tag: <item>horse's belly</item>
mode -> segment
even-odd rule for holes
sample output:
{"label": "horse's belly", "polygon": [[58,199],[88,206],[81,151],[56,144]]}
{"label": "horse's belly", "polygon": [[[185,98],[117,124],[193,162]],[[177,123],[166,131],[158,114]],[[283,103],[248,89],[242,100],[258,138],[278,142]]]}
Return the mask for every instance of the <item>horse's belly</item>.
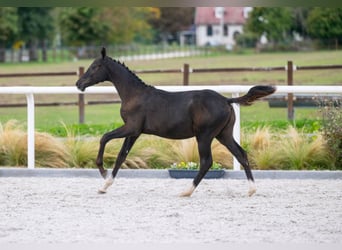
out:
{"label": "horse's belly", "polygon": [[169,122],[159,122],[156,124],[147,124],[147,125],[143,131],[143,133],[156,135],[161,137],[173,139],[182,139],[189,138],[194,136],[192,129],[191,123],[184,123],[186,122],[178,123],[173,122],[167,121]]}

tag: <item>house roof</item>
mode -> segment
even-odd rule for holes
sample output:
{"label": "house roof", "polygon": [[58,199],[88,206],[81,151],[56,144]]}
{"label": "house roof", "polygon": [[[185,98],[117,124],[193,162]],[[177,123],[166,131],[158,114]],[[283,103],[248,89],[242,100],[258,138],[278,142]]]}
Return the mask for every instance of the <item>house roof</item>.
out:
{"label": "house roof", "polygon": [[[195,23],[196,25],[205,24],[220,24],[220,19],[215,16],[215,7],[197,7],[196,10],[195,19]],[[224,9],[224,23],[227,24],[243,24],[247,21],[246,20],[244,16],[244,7],[223,7]]]}

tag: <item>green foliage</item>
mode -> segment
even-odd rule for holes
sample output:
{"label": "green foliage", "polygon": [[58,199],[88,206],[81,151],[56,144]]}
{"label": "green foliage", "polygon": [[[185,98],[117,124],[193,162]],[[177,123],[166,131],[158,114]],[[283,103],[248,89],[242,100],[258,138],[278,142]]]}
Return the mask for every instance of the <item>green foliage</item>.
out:
{"label": "green foliage", "polygon": [[5,52],[4,48],[9,45],[14,41],[18,31],[17,24],[17,19],[18,17],[16,12],[16,8],[10,7],[0,7],[0,62],[5,62]]}
{"label": "green foliage", "polygon": [[151,28],[148,22],[148,20],[155,18],[159,15],[155,10],[155,8],[130,7],[103,8],[85,7],[71,8],[65,8],[60,13],[59,21],[63,39],[66,44],[77,46],[88,45],[102,45],[110,43],[120,44],[131,43],[138,40],[141,42],[153,39],[152,38]]}
{"label": "green foliage", "polygon": [[268,127],[274,131],[278,131],[285,130],[290,126],[292,126],[297,129],[299,129],[307,133],[315,133],[319,131],[323,123],[319,120],[303,119],[298,119],[293,122],[286,120],[261,121],[255,120],[257,121],[242,121],[241,124],[244,130],[252,132],[256,131],[258,128],[263,127]]}
{"label": "green foliage", "polygon": [[108,42],[108,38],[110,31],[110,24],[104,21],[101,17],[101,9],[92,7],[74,7],[72,8],[65,8],[60,14],[60,25],[63,39],[66,44],[78,46],[83,45],[89,44],[93,45],[104,44]]}
{"label": "green foliage", "polygon": [[37,49],[40,44],[39,43],[43,44],[44,51],[43,54],[43,60],[46,61],[46,45],[47,41],[52,40],[54,33],[54,28],[55,28],[53,15],[50,12],[54,9],[51,7],[19,7],[18,10],[19,38],[24,40],[29,49],[29,55],[30,61],[38,61],[38,53]]}
{"label": "green foliage", "polygon": [[52,38],[54,31],[54,20],[52,14],[51,16],[52,7],[19,7],[18,10],[20,35],[22,39],[29,41],[36,39],[41,40],[48,38]]}
{"label": "green foliage", "polygon": [[107,124],[109,125],[99,124],[70,124],[62,126],[51,127],[47,129],[47,132],[55,136],[61,137],[65,137],[69,136],[67,132],[73,131],[73,135],[74,134],[85,136],[100,136],[107,132],[119,127],[123,125],[122,121],[117,123]]}
{"label": "green foliage", "polygon": [[336,166],[340,169],[342,169],[342,99],[337,100],[328,102],[324,102],[321,109],[323,121],[321,130],[326,140],[330,150],[331,154],[332,155]]}
{"label": "green foliage", "polygon": [[0,45],[3,45],[4,43],[13,42],[17,34],[18,30],[17,21],[18,21],[18,17],[16,8],[12,7],[0,7]]}
{"label": "green foliage", "polygon": [[259,36],[254,33],[250,32],[248,32],[238,35],[236,41],[238,45],[244,48],[254,48],[258,42]]}
{"label": "green foliage", "polygon": [[166,41],[172,37],[171,40],[175,40],[179,32],[187,27],[189,27],[193,24],[194,18],[194,14],[195,12],[193,7],[160,7],[160,18],[154,18],[149,21],[157,33],[156,40],[159,41],[161,40]]}
{"label": "green foliage", "polygon": [[341,39],[342,35],[342,8],[329,8],[317,7],[310,11],[307,21],[307,28],[308,32],[313,38],[326,39]]}
{"label": "green foliage", "polygon": [[108,17],[105,21],[110,23],[112,27],[110,33],[110,42],[116,44],[127,44],[135,42],[144,43],[148,43],[152,41],[153,37],[153,31],[150,22],[154,20],[158,20],[160,16],[160,12],[158,8],[148,7],[118,7],[114,8],[106,8],[103,15]]}
{"label": "green foliage", "polygon": [[266,34],[267,38],[274,42],[278,42],[284,39],[286,34],[289,33],[290,29],[292,26],[293,21],[290,10],[289,8],[278,7],[274,8],[264,7],[254,7],[247,21],[246,27],[248,31],[255,33],[259,36]]}

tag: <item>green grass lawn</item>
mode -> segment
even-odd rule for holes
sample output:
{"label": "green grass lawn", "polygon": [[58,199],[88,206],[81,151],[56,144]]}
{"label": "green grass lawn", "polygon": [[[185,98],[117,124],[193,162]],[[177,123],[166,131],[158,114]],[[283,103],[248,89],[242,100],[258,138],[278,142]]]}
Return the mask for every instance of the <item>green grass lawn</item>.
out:
{"label": "green grass lawn", "polygon": [[[201,56],[182,58],[161,59],[155,60],[128,61],[124,63],[132,70],[163,69],[180,69],[184,63],[188,63],[191,68],[211,68],[234,67],[264,67],[285,66],[290,59],[296,65],[301,66],[342,64],[342,50],[337,51],[324,51],[302,52],[280,53],[258,53],[241,54],[227,53],[215,56]],[[286,78],[286,72],[262,72],[254,73],[250,72],[226,73],[198,73],[190,75],[190,84],[235,84],[240,83],[253,84],[254,81],[267,83],[268,82],[282,84]],[[81,60],[76,62],[48,63],[26,63],[4,64],[1,66],[0,73],[33,72],[48,72],[75,71],[81,66],[87,68],[93,60]],[[76,76],[67,76],[65,77],[49,77],[5,78],[0,78],[0,86],[5,85],[21,85],[48,86],[74,85],[77,78]],[[342,77],[341,70],[319,70],[317,71],[296,71],[294,78],[295,83],[302,84],[313,84],[317,83],[332,84],[342,83]],[[182,74],[178,73],[172,74],[138,74],[147,83],[153,85],[159,85],[182,84]],[[116,55],[108,55],[114,59]]]}
{"label": "green grass lawn", "polygon": [[[153,69],[180,69],[184,63],[189,63],[191,68],[245,67],[262,67],[285,66],[288,60],[292,60],[297,66],[342,64],[342,50],[336,51],[295,52],[287,53],[248,53],[244,54],[228,53],[221,55],[166,59],[143,61],[130,61],[124,63],[132,70]],[[240,84],[252,85],[257,84],[273,84],[282,85],[286,84],[286,72],[282,71],[275,72],[250,72],[190,74],[190,84],[195,85]],[[287,126],[287,108],[269,108],[266,102],[261,102],[249,107],[241,107],[242,127],[253,128],[260,125],[269,125],[283,127]],[[63,128],[61,122],[70,125],[78,123],[78,108],[74,106],[58,106],[56,107],[36,107],[36,128],[41,131],[55,131]],[[93,129],[99,127],[99,131],[107,130],[117,126],[122,123],[119,113],[119,104],[109,105],[90,105],[86,107],[85,121]],[[75,71],[81,66],[87,68],[92,60],[84,60],[75,62],[47,63],[27,63],[3,64],[0,69],[0,73],[31,72],[50,72]],[[342,85],[342,70],[319,70],[317,71],[294,71],[294,84],[327,85]],[[74,86],[78,76],[63,76],[61,77],[37,77],[15,78],[0,78],[0,86]],[[156,85],[180,85],[182,81],[182,74],[138,74],[147,84]],[[26,123],[26,108],[0,108],[0,122],[4,123],[12,118]],[[295,123],[304,124],[308,121],[320,120],[317,109],[299,108],[295,110]],[[37,95],[35,99],[36,103],[53,102],[68,102],[78,100],[72,95]],[[0,103],[27,103],[24,95],[0,95]],[[88,95],[86,100],[109,100],[115,98],[111,95]],[[108,82],[101,85],[108,85]]]}

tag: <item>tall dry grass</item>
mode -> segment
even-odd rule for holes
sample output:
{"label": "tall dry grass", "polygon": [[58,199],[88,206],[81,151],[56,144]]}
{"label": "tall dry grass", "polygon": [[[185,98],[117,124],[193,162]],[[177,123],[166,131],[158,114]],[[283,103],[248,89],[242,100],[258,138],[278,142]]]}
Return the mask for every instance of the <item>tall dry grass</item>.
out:
{"label": "tall dry grass", "polygon": [[[332,169],[334,164],[324,139],[321,135],[309,136],[291,127],[281,133],[273,131],[266,127],[257,129],[254,134],[242,133],[243,147],[247,150],[249,159],[254,169]],[[99,138],[89,137],[80,137],[76,131],[67,130],[67,138],[60,139],[45,133],[35,132],[36,160],[36,167],[64,167],[87,168],[96,167],[95,162],[99,145]],[[142,135],[132,149],[122,167],[127,168],[168,168],[172,163],[187,162],[200,162],[195,138],[184,140],[170,140],[148,135]],[[11,166],[22,166],[27,165],[27,136],[24,126],[15,121],[9,121],[5,125],[0,124],[0,165]],[[226,168],[232,168],[232,156],[228,150],[215,139],[212,144],[213,160]],[[106,167],[111,167],[114,163],[123,143],[123,139],[108,142],[104,155],[104,163]]]}
{"label": "tall dry grass", "polygon": [[[22,124],[20,124],[16,121],[11,120],[4,124],[5,125],[0,124],[0,161],[1,165],[10,166],[22,166],[27,165],[27,135]],[[67,161],[69,157],[68,153],[65,149],[63,142],[46,133],[35,132],[35,163],[37,167],[56,167],[54,168],[63,167],[61,168],[68,167]]]}
{"label": "tall dry grass", "polygon": [[259,128],[254,134],[247,136],[248,154],[252,166],[257,169],[295,169],[299,170],[310,169],[331,169],[333,163],[325,141],[321,135],[311,136],[311,137],[304,133],[298,131],[294,128],[290,127],[283,133],[271,132],[269,128]]}
{"label": "tall dry grass", "polygon": [[247,144],[248,156],[250,162],[253,167],[259,169],[263,170],[270,169],[278,169],[281,161],[280,157],[281,153],[278,151],[278,147],[274,145],[277,141],[274,137],[269,128],[258,128],[254,134],[247,134],[245,139]]}
{"label": "tall dry grass", "polygon": [[0,161],[1,165],[11,166],[15,165],[16,166],[20,166],[27,165],[27,150],[26,135],[23,131],[23,127],[17,121],[11,120],[4,125],[0,124]]}
{"label": "tall dry grass", "polygon": [[288,127],[287,136],[283,139],[279,146],[281,153],[282,151],[281,160],[281,164],[283,169],[295,169],[299,170],[306,169],[331,168],[333,164],[331,156],[329,153],[326,143],[321,135],[313,137],[308,137],[303,133],[298,131],[292,127]]}

